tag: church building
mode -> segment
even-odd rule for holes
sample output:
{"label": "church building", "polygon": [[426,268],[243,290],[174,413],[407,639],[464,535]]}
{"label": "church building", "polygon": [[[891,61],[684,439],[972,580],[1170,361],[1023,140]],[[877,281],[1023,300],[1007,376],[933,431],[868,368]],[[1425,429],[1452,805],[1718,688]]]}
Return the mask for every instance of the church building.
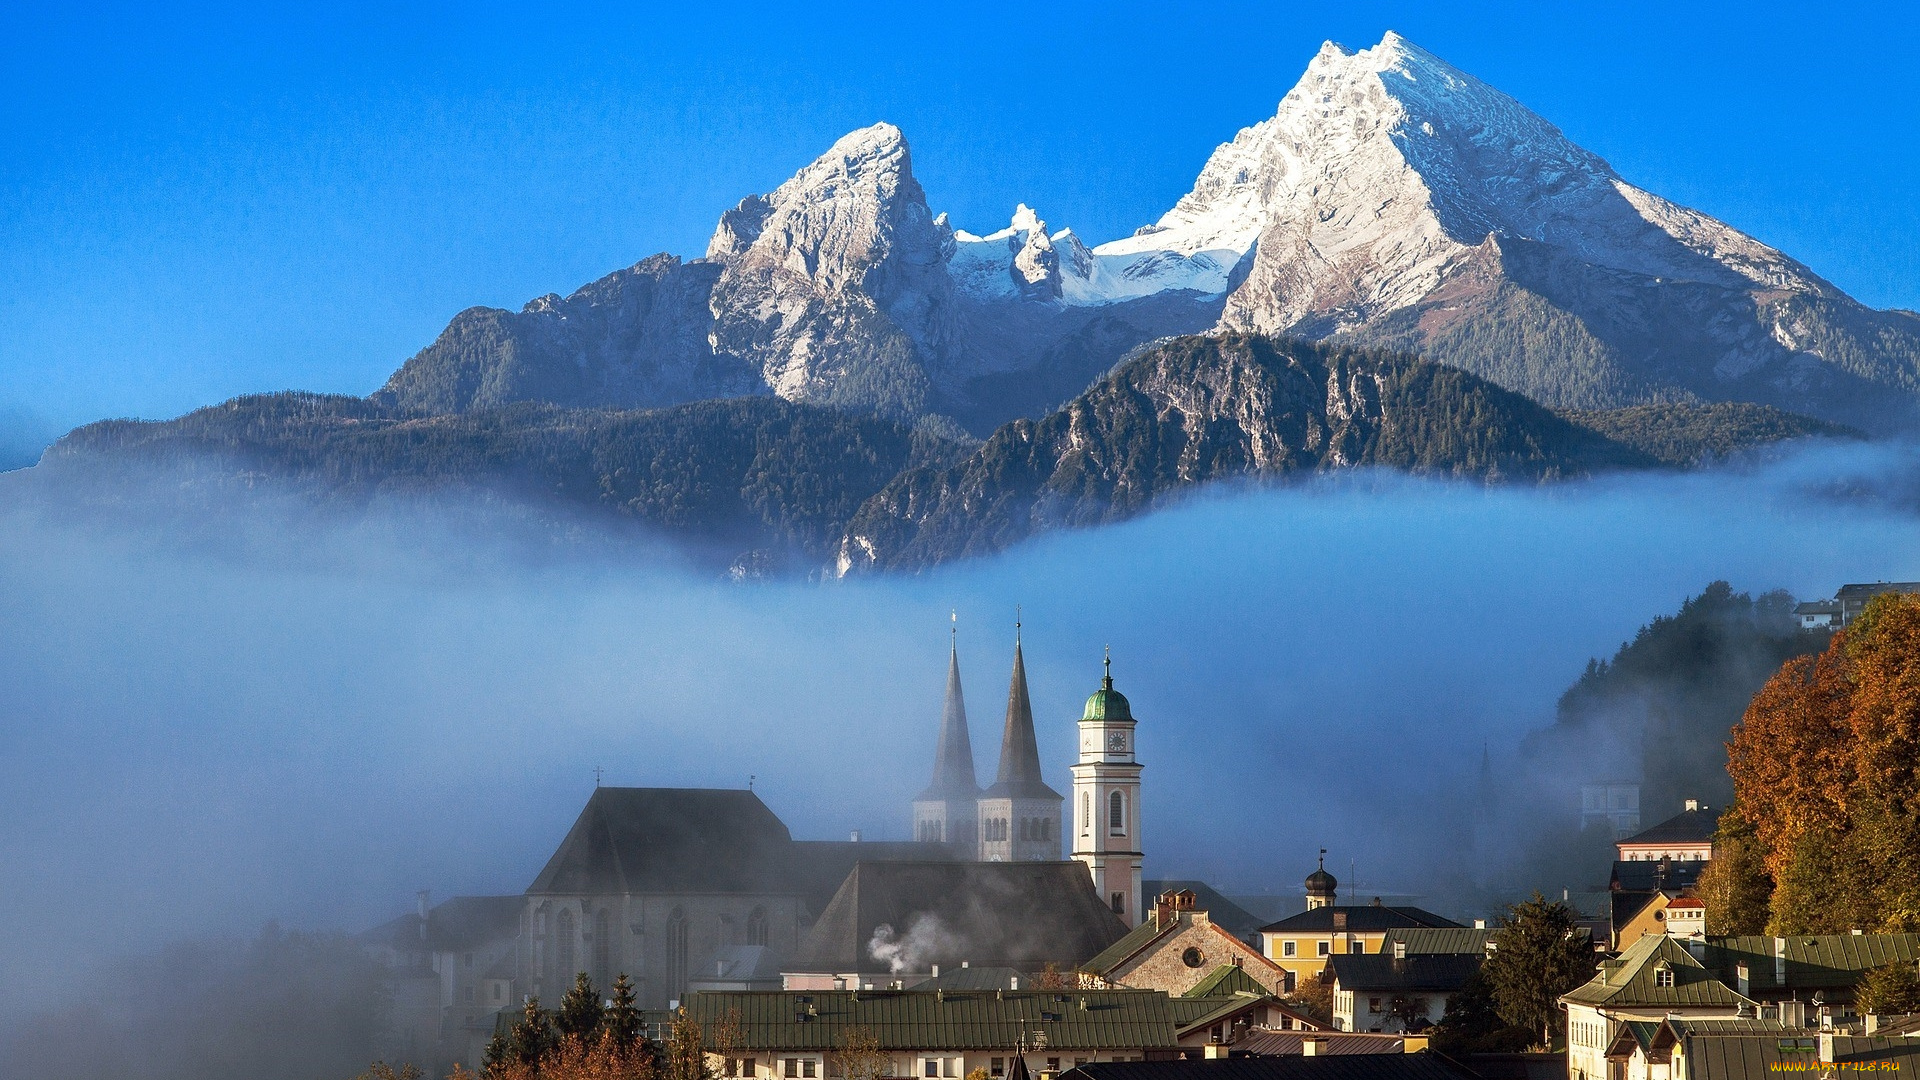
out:
{"label": "church building", "polygon": [[[944,705],[931,784],[913,802],[914,836],[920,842],[952,844],[983,862],[1057,861],[1061,858],[1063,798],[1043,780],[1022,646],[1017,634],[996,781],[983,792],[977,784],[957,657],[957,639],[951,644]],[[1099,689],[1088,699],[1079,722],[1078,761],[1073,766],[1073,816],[1070,823],[1071,859],[1085,866],[1097,895],[1130,927],[1139,924],[1143,911],[1142,856],[1139,839],[1141,766],[1134,754],[1135,721],[1127,698],[1113,687],[1110,656]]]}

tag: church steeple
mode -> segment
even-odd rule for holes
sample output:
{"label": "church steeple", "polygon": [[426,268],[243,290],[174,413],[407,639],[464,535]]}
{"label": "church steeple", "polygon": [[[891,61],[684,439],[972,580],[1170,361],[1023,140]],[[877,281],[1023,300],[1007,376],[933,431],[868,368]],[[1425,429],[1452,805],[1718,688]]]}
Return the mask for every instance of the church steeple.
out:
{"label": "church steeple", "polygon": [[978,838],[978,800],[980,795],[957,660],[957,627],[951,632],[948,678],[931,784],[913,802],[915,839],[919,841],[965,845],[970,856]]}
{"label": "church steeple", "polygon": [[981,795],[979,804],[980,858],[990,861],[1058,860],[1060,856],[1060,812],[1063,798],[1043,781],[1022,647],[1016,622],[1016,646],[996,782]]}
{"label": "church steeple", "polygon": [[932,781],[920,799],[943,798],[978,798],[979,790],[957,659],[957,633],[951,645],[944,705]]}

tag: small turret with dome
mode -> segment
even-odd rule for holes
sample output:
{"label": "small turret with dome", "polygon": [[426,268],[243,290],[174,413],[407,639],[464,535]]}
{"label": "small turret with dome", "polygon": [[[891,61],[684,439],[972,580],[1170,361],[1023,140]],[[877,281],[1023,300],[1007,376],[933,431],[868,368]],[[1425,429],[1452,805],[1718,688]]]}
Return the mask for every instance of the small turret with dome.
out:
{"label": "small turret with dome", "polygon": [[1338,880],[1324,869],[1325,849],[1321,849],[1318,868],[1307,876],[1304,883],[1308,910],[1335,905],[1337,895]]}

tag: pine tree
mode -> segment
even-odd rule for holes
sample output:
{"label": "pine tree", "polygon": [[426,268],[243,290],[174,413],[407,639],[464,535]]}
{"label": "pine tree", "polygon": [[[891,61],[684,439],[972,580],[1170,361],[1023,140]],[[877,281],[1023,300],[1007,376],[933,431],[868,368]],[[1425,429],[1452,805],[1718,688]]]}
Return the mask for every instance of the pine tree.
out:
{"label": "pine tree", "polygon": [[597,991],[587,973],[578,972],[573,986],[563,998],[557,1017],[557,1026],[560,1037],[575,1041],[584,1046],[593,1042],[602,1021],[602,1007]]}
{"label": "pine tree", "polygon": [[624,1052],[641,1051],[645,1034],[643,1017],[636,1006],[633,986],[627,974],[621,972],[614,983],[612,1000],[606,1008],[602,1023],[604,1029],[618,1049]]}
{"label": "pine tree", "polygon": [[1511,907],[1492,938],[1492,950],[1482,966],[1501,1019],[1512,1025],[1541,1033],[1543,1047],[1551,1050],[1556,1030],[1564,1023],[1558,998],[1591,977],[1596,967],[1588,935],[1577,926],[1573,910],[1564,903],[1548,901],[1537,892],[1528,900]]}
{"label": "pine tree", "polygon": [[521,1020],[512,1029],[512,1052],[518,1063],[536,1071],[558,1046],[558,1037],[551,1020],[540,1008],[538,996],[527,997]]}

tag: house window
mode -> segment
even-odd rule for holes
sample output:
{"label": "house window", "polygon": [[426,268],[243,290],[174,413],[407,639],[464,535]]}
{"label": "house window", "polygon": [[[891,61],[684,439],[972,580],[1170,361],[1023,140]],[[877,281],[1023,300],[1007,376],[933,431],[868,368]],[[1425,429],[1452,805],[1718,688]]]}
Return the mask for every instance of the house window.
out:
{"label": "house window", "polygon": [[1116,892],[1111,894],[1111,906],[1113,911],[1118,914],[1124,914],[1125,908],[1125,894]]}
{"label": "house window", "polygon": [[933,1078],[936,1080],[940,1077],[940,1063],[939,1059],[933,1058],[924,1059],[923,1066],[923,1075],[928,1078]]}
{"label": "house window", "polygon": [[1365,952],[1365,944],[1363,939],[1355,938],[1350,941],[1348,950],[1350,954],[1360,954]]}
{"label": "house window", "polygon": [[746,944],[764,946],[768,944],[769,937],[767,916],[764,907],[756,907],[750,914],[746,922]]}
{"label": "house window", "polygon": [[1281,956],[1288,958],[1297,956],[1297,942],[1293,940],[1284,940],[1281,946],[1282,951]]}
{"label": "house window", "polygon": [[493,983],[493,990],[492,997],[495,1002],[503,1001],[505,996],[505,987],[504,983],[498,982]]}
{"label": "house window", "polygon": [[1669,988],[1674,986],[1674,971],[1670,968],[1660,968],[1655,971],[1655,982],[1657,987]]}
{"label": "house window", "polygon": [[1317,955],[1321,957],[1329,956],[1331,952],[1331,942],[1323,940],[1317,943]]}
{"label": "house window", "polygon": [[1368,1006],[1369,1012],[1375,1013],[1379,1013],[1383,1011],[1382,1004],[1382,999],[1378,997],[1370,997],[1368,1000]]}
{"label": "house window", "polygon": [[1061,1059],[1058,1057],[1050,1057],[1046,1059],[1046,1071],[1056,1074],[1060,1072],[1060,1063]]}
{"label": "house window", "polygon": [[989,1075],[997,1077],[1006,1075],[1006,1058],[1002,1057],[992,1057],[990,1061]]}
{"label": "house window", "polygon": [[1109,825],[1110,835],[1121,836],[1126,834],[1125,821],[1125,809],[1123,793],[1115,789],[1109,796]]}

